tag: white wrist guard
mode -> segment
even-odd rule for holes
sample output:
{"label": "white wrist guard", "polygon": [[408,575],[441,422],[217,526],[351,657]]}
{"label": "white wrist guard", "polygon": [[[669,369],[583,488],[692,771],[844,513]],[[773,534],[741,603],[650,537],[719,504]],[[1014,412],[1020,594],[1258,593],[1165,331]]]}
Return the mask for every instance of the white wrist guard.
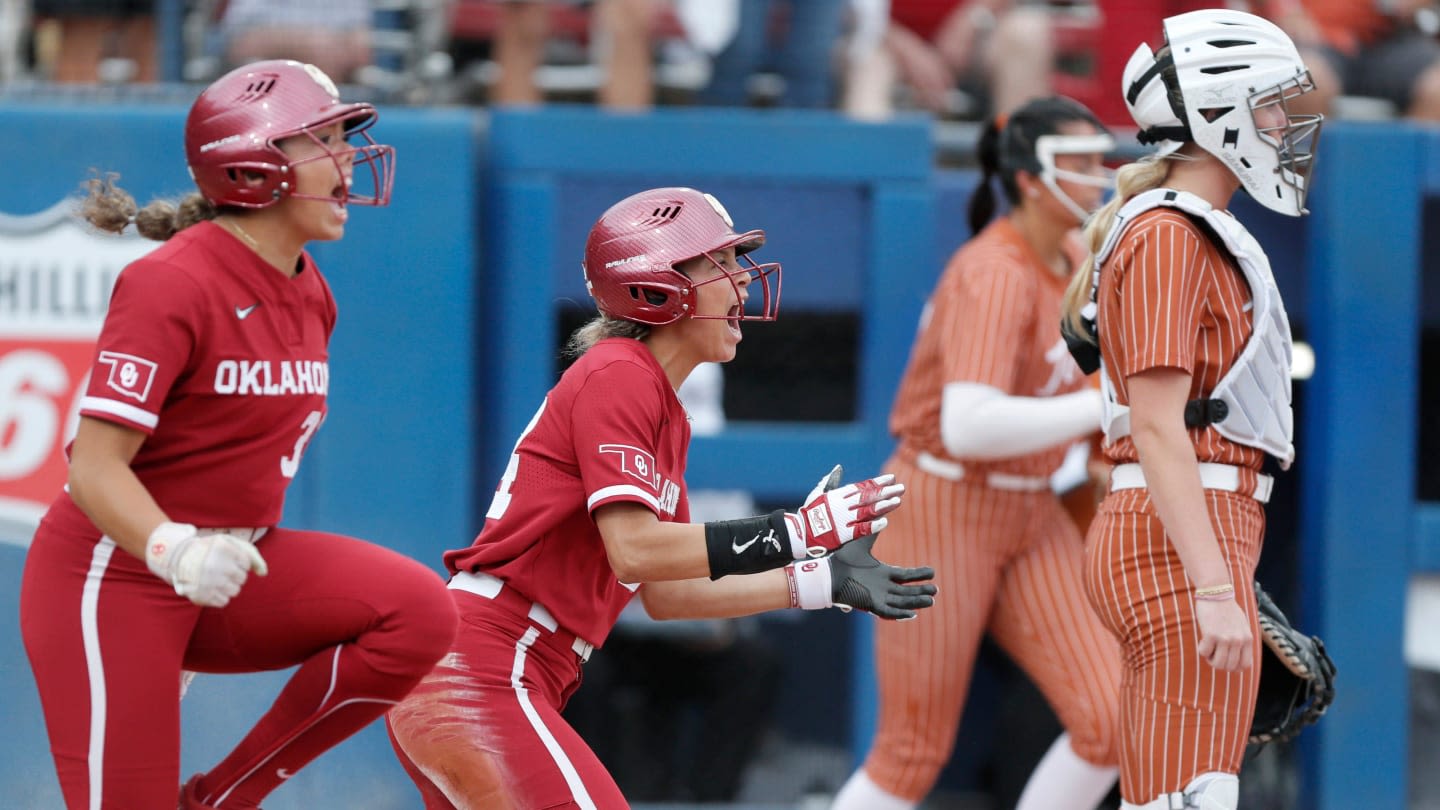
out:
{"label": "white wrist guard", "polygon": [[833,607],[831,566],[829,559],[821,558],[801,561],[785,567],[790,593],[791,606],[807,610],[823,609]]}
{"label": "white wrist guard", "polygon": [[807,545],[807,536],[803,520],[800,514],[785,512],[784,517],[788,532],[789,549],[793,557],[797,560],[802,560],[809,557]]}
{"label": "white wrist guard", "polygon": [[147,540],[145,558],[148,567],[156,576],[175,585],[175,563],[179,551],[197,536],[197,530],[194,525],[170,522],[164,522],[154,529]]}

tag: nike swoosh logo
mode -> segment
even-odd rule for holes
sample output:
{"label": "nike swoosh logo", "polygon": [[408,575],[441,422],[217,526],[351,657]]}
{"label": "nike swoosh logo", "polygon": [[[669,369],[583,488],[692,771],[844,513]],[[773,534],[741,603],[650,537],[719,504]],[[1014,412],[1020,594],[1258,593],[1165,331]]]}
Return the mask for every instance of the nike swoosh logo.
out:
{"label": "nike swoosh logo", "polygon": [[277,769],[276,773],[278,778],[285,780],[291,778],[294,774],[286,768],[281,767]]}
{"label": "nike swoosh logo", "polygon": [[739,554],[743,552],[761,539],[761,535],[758,534],[746,543],[742,544],[732,541],[732,550],[735,554]]}
{"label": "nike swoosh logo", "polygon": [[258,302],[243,308],[237,305],[235,308],[235,314],[238,319],[242,320],[246,319],[258,306]]}

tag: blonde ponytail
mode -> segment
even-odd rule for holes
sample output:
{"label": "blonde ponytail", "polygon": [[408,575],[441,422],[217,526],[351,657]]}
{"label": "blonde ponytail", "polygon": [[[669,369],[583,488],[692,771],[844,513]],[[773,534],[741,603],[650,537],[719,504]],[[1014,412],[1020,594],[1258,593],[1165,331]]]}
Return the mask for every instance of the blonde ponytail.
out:
{"label": "blonde ponytail", "polygon": [[1091,333],[1084,325],[1081,312],[1091,299],[1095,257],[1102,247],[1120,208],[1134,196],[1163,185],[1169,174],[1170,157],[1162,158],[1147,158],[1124,166],[1117,172],[1116,192],[1110,201],[1095,213],[1086,224],[1084,232],[1089,254],[1070,280],[1064,297],[1063,318],[1070,333],[1089,341],[1093,340]]}
{"label": "blonde ponytail", "polygon": [[651,329],[648,325],[633,321],[614,318],[600,313],[575,331],[568,340],[562,351],[563,357],[578,358],[600,341],[612,337],[619,337],[642,340],[650,334]]}

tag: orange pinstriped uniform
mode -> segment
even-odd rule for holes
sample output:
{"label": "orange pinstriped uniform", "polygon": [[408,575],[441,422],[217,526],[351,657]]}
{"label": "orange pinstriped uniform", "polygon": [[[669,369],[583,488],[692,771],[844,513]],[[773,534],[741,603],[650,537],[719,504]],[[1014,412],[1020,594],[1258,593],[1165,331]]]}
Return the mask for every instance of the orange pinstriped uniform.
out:
{"label": "orange pinstriped uniform", "polygon": [[[1113,491],[1103,502],[1088,534],[1085,586],[1094,607],[1122,643],[1125,663],[1121,697],[1121,791],[1126,800],[1140,805],[1164,793],[1180,791],[1199,774],[1212,771],[1239,773],[1258,688],[1257,671],[1220,672],[1200,658],[1191,583],[1150,502],[1147,489]],[[1232,366],[1252,332],[1249,287],[1234,260],[1183,213],[1156,208],[1138,217],[1102,269],[1097,305],[1101,352],[1120,404],[1128,403],[1126,377],[1154,367],[1181,368],[1192,375],[1191,399],[1209,393]],[[1241,605],[1256,622],[1251,584],[1265,531],[1262,505],[1252,497],[1264,452],[1223,439],[1214,428],[1190,430],[1198,460],[1242,467],[1240,492],[1205,490],[1209,513]],[[1116,464],[1139,461],[1132,439],[1125,436],[1106,446],[1105,455]],[[1259,661],[1259,633],[1255,633],[1255,654]]]}
{"label": "orange pinstriped uniform", "polygon": [[[1115,729],[1118,717],[1119,649],[1087,604],[1082,585],[1082,535],[1044,482],[1061,463],[1066,446],[1014,458],[984,462],[950,459],[942,444],[940,426],[942,388],[951,381],[977,382],[1020,396],[1048,396],[1073,392],[1087,384],[1062,343],[1057,327],[1065,281],[1049,271],[1007,218],[998,219],[953,255],[934,292],[894,404],[890,426],[900,445],[885,467],[907,485],[905,508],[893,512],[876,554],[896,565],[933,565],[941,592],[934,607],[918,622],[876,622],[876,663],[879,691],[879,729],[863,769],[876,784],[895,795],[918,801],[932,788],[952,750],[978,647],[986,631],[1034,680],[1071,735],[1075,752],[1098,766],[1116,764]],[[918,467],[922,453],[960,476],[937,474],[933,463]]]}

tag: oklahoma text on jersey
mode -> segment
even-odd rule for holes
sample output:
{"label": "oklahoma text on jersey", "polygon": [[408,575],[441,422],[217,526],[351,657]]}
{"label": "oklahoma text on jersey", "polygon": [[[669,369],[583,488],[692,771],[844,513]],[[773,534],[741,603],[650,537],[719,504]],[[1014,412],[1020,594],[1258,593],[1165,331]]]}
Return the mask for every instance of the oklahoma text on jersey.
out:
{"label": "oklahoma text on jersey", "polygon": [[217,363],[214,384],[215,393],[225,395],[281,396],[295,394],[328,394],[328,363],[324,361],[298,360],[224,360]]}

